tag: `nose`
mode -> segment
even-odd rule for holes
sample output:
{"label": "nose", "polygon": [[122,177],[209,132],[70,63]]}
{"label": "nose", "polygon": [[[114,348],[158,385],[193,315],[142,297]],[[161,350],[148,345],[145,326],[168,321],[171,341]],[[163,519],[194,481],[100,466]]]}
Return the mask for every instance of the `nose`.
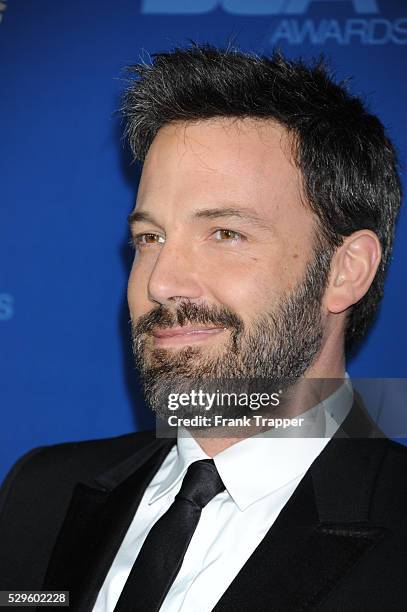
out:
{"label": "nose", "polygon": [[148,284],[148,296],[150,300],[164,305],[169,304],[180,298],[187,298],[190,300],[195,300],[203,297],[202,272],[190,245],[186,247],[182,247],[177,241],[171,244],[168,240],[162,247],[156,261],[151,273]]}

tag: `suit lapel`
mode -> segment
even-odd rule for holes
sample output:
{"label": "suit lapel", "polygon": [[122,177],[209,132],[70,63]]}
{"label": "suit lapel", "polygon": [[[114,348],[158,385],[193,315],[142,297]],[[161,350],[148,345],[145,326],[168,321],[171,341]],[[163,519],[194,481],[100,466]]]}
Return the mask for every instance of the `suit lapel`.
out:
{"label": "suit lapel", "polygon": [[77,483],[63,524],[50,561],[43,586],[43,590],[70,590],[70,609],[76,612],[88,612],[92,607],[103,582],[147,486],[159,468],[174,443],[174,440],[155,440],[145,447],[112,469],[100,475],[93,481]]}
{"label": "suit lapel", "polygon": [[367,414],[357,395],[353,407],[340,429],[313,463],[271,528],[214,608],[214,612],[251,611],[298,612],[305,610],[313,610],[326,599],[334,588],[359,559],[383,537],[383,528],[370,522],[369,516],[370,501],[376,475],[386,450],[385,439],[370,440],[365,438],[374,437],[379,438],[381,433]]}

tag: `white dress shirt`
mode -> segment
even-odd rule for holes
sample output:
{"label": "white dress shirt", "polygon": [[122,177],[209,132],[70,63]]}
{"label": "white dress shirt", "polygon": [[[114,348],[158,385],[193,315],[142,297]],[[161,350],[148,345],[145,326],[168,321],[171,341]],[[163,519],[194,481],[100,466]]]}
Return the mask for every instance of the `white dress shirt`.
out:
{"label": "white dress shirt", "polygon": [[[179,571],[161,607],[159,612],[210,612],[269,530],[310,466],[329,441],[350,410],[353,400],[352,387],[347,373],[344,383],[322,403],[302,414],[309,429],[307,438],[286,430],[283,437],[271,430],[239,441],[213,457],[215,463],[226,489],[211,500],[203,510]],[[145,492],[135,516],[125,536],[98,595],[93,612],[113,612],[138,553],[152,526],[168,510],[181,486],[184,476],[191,462],[209,458],[192,436],[184,428]]]}

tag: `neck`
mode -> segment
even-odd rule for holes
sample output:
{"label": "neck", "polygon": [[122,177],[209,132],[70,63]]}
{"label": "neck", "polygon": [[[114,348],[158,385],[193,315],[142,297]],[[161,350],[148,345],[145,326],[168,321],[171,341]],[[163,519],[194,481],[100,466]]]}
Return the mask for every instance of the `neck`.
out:
{"label": "neck", "polygon": [[[322,364],[319,360],[307,370],[304,376],[294,386],[289,389],[289,399],[284,402],[279,413],[274,413],[273,417],[293,418],[299,415],[328,397],[342,384],[345,376],[345,363],[344,356],[342,353],[336,360],[326,361]],[[254,434],[250,432],[250,428],[246,428],[247,435],[242,434],[240,437],[226,437],[216,436],[211,438],[208,434],[202,436],[198,430],[189,430],[206,454],[211,458],[231,446]],[[259,434],[259,428],[254,432]]]}

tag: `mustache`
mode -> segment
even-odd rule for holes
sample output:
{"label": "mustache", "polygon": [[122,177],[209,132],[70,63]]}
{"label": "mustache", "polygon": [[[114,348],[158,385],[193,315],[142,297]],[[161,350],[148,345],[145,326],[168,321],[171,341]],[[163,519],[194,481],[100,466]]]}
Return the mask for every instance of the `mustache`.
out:
{"label": "mustache", "polygon": [[235,330],[235,334],[239,334],[243,331],[244,325],[242,319],[235,313],[226,307],[214,306],[209,306],[205,304],[198,304],[186,301],[178,304],[174,312],[164,305],[160,305],[144,315],[140,316],[135,324],[133,324],[133,334],[136,336],[149,333],[157,329],[164,329],[176,326],[182,327],[186,325],[201,324],[210,324]]}

